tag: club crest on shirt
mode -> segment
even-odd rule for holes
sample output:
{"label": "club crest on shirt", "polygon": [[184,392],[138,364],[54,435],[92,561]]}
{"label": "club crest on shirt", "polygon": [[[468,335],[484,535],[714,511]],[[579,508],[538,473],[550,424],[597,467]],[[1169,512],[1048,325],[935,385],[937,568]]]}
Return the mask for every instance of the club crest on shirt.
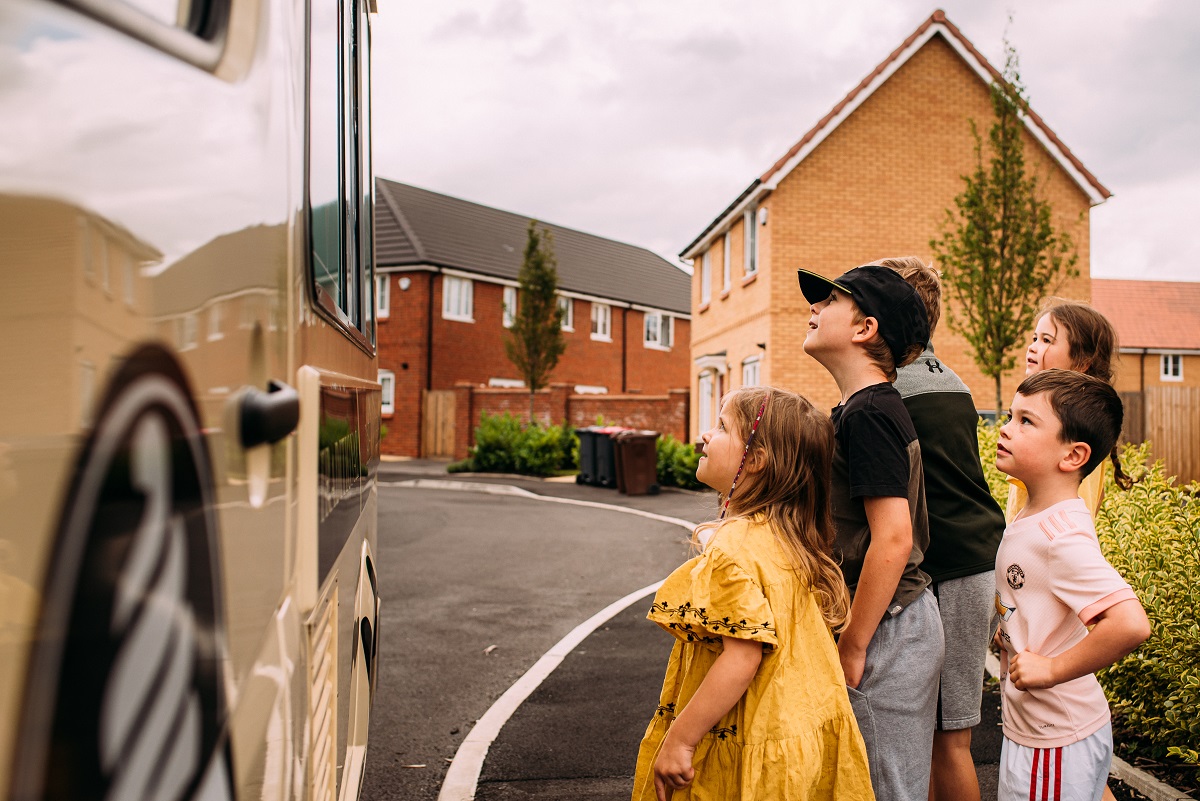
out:
{"label": "club crest on shirt", "polygon": [[1007,568],[1006,574],[1007,582],[1012,589],[1016,590],[1021,588],[1025,582],[1025,573],[1019,565],[1014,563]]}
{"label": "club crest on shirt", "polygon": [[1002,599],[998,590],[995,595],[995,609],[997,613],[1003,621],[1008,621],[1016,610],[1015,606],[1006,605]]}

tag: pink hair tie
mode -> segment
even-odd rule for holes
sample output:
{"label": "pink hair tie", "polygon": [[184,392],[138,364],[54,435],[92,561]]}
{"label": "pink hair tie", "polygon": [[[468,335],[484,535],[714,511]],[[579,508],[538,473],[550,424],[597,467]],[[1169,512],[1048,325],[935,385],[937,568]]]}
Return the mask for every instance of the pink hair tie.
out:
{"label": "pink hair tie", "polygon": [[745,445],[743,455],[723,508],[719,519],[723,520],[727,512],[732,496],[742,472],[750,448],[752,444],[758,427],[764,415],[769,397],[769,392],[764,398],[760,406]]}

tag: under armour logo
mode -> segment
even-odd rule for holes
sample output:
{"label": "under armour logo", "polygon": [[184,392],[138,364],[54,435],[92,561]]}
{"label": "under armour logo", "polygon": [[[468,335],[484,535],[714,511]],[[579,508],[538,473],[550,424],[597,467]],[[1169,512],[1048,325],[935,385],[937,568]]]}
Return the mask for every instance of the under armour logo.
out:
{"label": "under armour logo", "polygon": [[934,373],[934,372],[943,373],[944,371],[937,359],[926,359],[925,362],[928,368],[929,372]]}

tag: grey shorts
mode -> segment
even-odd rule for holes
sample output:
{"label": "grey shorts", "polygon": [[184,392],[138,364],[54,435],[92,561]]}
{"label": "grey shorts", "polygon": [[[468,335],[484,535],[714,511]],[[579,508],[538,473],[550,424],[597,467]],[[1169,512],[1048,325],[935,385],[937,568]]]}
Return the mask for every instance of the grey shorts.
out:
{"label": "grey shorts", "polygon": [[926,591],[895,617],[885,614],[868,647],[863,678],[857,688],[846,688],[867,749],[870,774],[876,797],[882,801],[927,801],[935,719],[937,678],[940,672],[943,652],[943,635],[936,603],[930,591]]}
{"label": "grey shorts", "polygon": [[945,637],[945,656],[941,672],[937,710],[937,730],[948,731],[971,728],[980,722],[982,693],[986,654],[997,624],[994,600],[996,590],[993,570],[984,573],[936,582],[930,587],[936,597]]}

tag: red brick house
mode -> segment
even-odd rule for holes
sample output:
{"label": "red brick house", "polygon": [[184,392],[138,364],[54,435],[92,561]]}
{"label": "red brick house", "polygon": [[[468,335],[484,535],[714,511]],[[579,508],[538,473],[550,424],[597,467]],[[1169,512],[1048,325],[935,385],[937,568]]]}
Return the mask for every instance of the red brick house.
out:
{"label": "red brick house", "polygon": [[[969,121],[974,120],[985,137],[993,117],[988,87],[1001,75],[939,10],[926,20],[786,153],[760,175],[680,253],[694,264],[691,387],[693,437],[714,419],[721,392],[754,382],[797,390],[827,409],[838,400],[836,385],[823,368],[802,351],[810,309],[797,286],[796,269],[803,267],[833,277],[854,266],[887,256],[916,255],[928,261],[933,257],[929,245],[976,162]],[[1055,226],[1068,232],[1076,245],[1080,275],[1059,288],[1058,294],[1085,299],[1090,298],[1089,209],[1111,195],[1035,112],[1026,117],[1023,136],[1027,172],[1039,177],[1040,193],[1052,204]],[[991,409],[995,383],[978,371],[965,338],[949,330],[945,313],[933,339],[936,350],[968,384],[982,409]],[[1015,370],[1003,381],[1003,393],[1013,392],[1023,371]]]}
{"label": "red brick house", "polygon": [[[386,433],[382,447],[385,454],[412,456],[452,455],[454,417],[451,398],[457,385],[466,382],[477,387],[517,388],[523,381],[503,350],[509,312],[518,302],[518,280],[530,218],[393,181],[378,179],[375,216],[379,363],[384,392]],[[553,235],[567,348],[550,380],[560,395],[588,396],[593,413],[600,395],[619,408],[631,407],[626,396],[663,398],[673,389],[684,393],[689,382],[690,278],[683,270],[646,249],[540,221]]]}
{"label": "red brick house", "polygon": [[1118,336],[1119,356],[1114,383],[1125,404],[1124,438],[1135,442],[1150,439],[1154,457],[1163,459],[1169,471],[1183,481],[1200,480],[1200,282],[1092,279],[1092,305],[1112,322]]}

